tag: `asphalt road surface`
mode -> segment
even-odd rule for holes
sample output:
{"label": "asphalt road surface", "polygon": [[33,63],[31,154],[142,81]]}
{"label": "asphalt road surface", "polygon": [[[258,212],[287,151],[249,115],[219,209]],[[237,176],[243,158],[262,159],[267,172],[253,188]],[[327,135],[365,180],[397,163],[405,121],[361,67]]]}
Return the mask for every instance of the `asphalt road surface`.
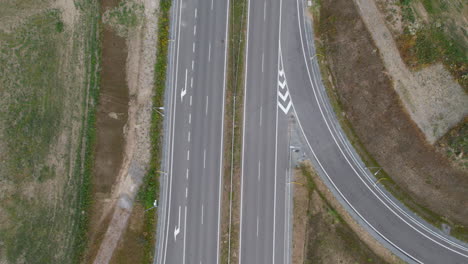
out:
{"label": "asphalt road surface", "polygon": [[248,14],[245,80],[244,95],[244,119],[241,188],[241,209],[239,263],[256,263],[260,264],[289,263],[290,257],[290,244],[289,183],[289,156],[290,152],[289,143],[290,121],[288,114],[291,110],[291,102],[285,86],[286,82],[282,68],[280,45],[279,39],[280,33],[281,9],[283,1],[249,0]]}
{"label": "asphalt road surface", "polygon": [[163,167],[161,190],[161,202],[159,206],[159,215],[155,263],[173,263],[177,264],[194,263],[218,263],[219,253],[220,211],[223,136],[223,129],[226,59],[226,44],[229,0],[176,0],[172,2],[171,22],[171,39],[169,55],[167,86],[169,90],[166,96],[165,123],[165,157]]}
{"label": "asphalt road surface", "polygon": [[[280,42],[287,85],[293,103],[292,110],[297,119],[300,129],[305,137],[308,151],[320,173],[326,181],[330,188],[360,224],[387,247],[408,262],[415,263],[468,263],[468,250],[466,244],[448,237],[440,231],[432,227],[416,216],[385,192],[359,158],[343,134],[336,120],[335,114],[330,106],[325,90],[322,83],[314,49],[309,17],[304,16],[306,2],[299,0],[287,0],[287,4],[283,3]],[[276,27],[271,22],[270,27]]]}

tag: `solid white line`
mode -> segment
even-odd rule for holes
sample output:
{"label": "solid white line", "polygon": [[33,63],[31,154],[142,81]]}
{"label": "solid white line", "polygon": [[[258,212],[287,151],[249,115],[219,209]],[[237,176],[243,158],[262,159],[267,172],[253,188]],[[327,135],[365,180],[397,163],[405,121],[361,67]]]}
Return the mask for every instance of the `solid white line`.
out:
{"label": "solid white line", "polygon": [[203,168],[206,168],[206,149],[204,149],[203,164]]}
{"label": "solid white line", "polygon": [[[220,248],[220,242],[221,236],[220,238],[221,215],[221,202],[223,170],[223,154],[224,144],[223,146],[224,140],[224,113],[225,97],[226,83],[227,61],[227,42],[225,42],[224,72],[223,81],[223,97],[222,110],[221,117],[222,115],[221,130],[220,153],[220,158],[219,179],[218,210],[218,220],[217,243],[217,259],[216,263],[219,264],[220,256],[219,258]],[[226,13],[225,39],[228,40],[228,28],[229,14],[230,0],[227,0]]]}
{"label": "solid white line", "polygon": [[211,55],[211,43],[209,43],[209,48],[208,57],[208,61],[210,61]]}
{"label": "solid white line", "polygon": [[[273,237],[272,264],[276,263],[275,262],[275,250],[276,240],[275,242],[276,236],[276,203],[277,169],[277,161],[278,157],[277,153],[278,135],[278,107],[276,107],[276,122],[275,127],[276,125],[275,132],[275,164],[274,187],[274,196],[273,229]],[[280,0],[279,19],[279,32],[278,37],[279,35],[278,44],[278,70],[279,72],[280,61],[281,55],[282,57],[281,50],[281,38],[282,4],[282,0]],[[277,84],[276,98],[276,102],[278,102],[278,95],[279,87]],[[279,82],[279,75],[277,75],[277,82]]]}
{"label": "solid white line", "polygon": [[243,207],[244,175],[245,153],[245,131],[246,109],[247,88],[248,70],[248,66],[249,44],[250,18],[250,0],[248,0],[248,11],[247,18],[248,22],[247,26],[246,49],[245,65],[244,94],[244,99],[243,106],[244,104],[243,115],[243,119],[244,125],[243,123],[242,150],[242,162],[241,167],[242,165],[241,180],[241,196],[240,219],[239,243],[239,264],[243,263],[242,262],[242,242],[243,212]]}
{"label": "solid white line", "polygon": [[208,111],[209,99],[207,95],[206,97],[205,112],[206,117],[208,113]]}
{"label": "solid white line", "polygon": [[[172,182],[173,161],[174,147],[174,139],[172,135],[171,157],[171,163],[169,185],[168,204],[168,214],[167,224],[168,228],[166,230],[166,238],[164,244],[164,251],[163,256],[164,260],[163,262],[164,264],[166,259],[167,253],[167,248],[169,229],[170,218],[171,206]],[[178,60],[180,44],[180,36],[181,18],[182,0],[180,0],[179,9],[179,13],[178,17],[179,17],[178,23],[179,23],[178,27],[177,48],[176,54],[177,54],[176,64],[175,71],[176,69],[175,78],[175,83],[174,88],[176,91],[177,87],[178,75],[178,66],[179,60]],[[177,107],[177,103],[176,96],[174,96],[174,115],[175,115]],[[173,121],[172,128],[172,133],[174,133],[175,125],[175,121]]]}
{"label": "solid white line", "polygon": [[186,245],[186,233],[187,227],[186,223],[187,219],[187,206],[185,206],[185,210],[184,223],[184,233],[183,250],[183,264],[185,264],[185,257],[186,253],[185,255]]}

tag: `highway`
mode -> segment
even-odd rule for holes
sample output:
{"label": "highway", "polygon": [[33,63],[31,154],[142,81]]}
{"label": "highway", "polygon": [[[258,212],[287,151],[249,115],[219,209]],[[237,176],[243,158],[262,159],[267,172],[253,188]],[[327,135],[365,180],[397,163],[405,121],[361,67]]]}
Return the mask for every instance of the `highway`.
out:
{"label": "highway", "polygon": [[281,40],[282,54],[287,85],[293,103],[292,110],[301,131],[305,139],[306,150],[318,171],[330,189],[349,212],[366,230],[385,246],[408,263],[468,263],[468,251],[467,244],[456,240],[437,230],[409,211],[404,206],[389,195],[376,180],[362,162],[346,138],[337,121],[335,114],[332,109],[322,83],[316,57],[309,18],[304,15],[306,2],[299,0],[290,0],[287,5],[282,4]]}
{"label": "highway", "polygon": [[155,263],[173,263],[177,264],[194,263],[218,263],[219,257],[220,207],[221,191],[224,106],[226,77],[227,33],[229,0],[175,0],[172,4],[170,33],[171,37],[169,49],[166,86],[164,135],[164,148],[161,177],[161,186]]}
{"label": "highway", "polygon": [[286,89],[280,54],[279,42],[282,1],[250,0],[248,6],[247,37],[244,97],[244,114],[241,187],[241,205],[239,263],[289,263],[290,259],[290,232],[289,210],[290,202],[288,193],[289,159],[289,141],[290,119],[288,114],[291,110],[291,103]]}

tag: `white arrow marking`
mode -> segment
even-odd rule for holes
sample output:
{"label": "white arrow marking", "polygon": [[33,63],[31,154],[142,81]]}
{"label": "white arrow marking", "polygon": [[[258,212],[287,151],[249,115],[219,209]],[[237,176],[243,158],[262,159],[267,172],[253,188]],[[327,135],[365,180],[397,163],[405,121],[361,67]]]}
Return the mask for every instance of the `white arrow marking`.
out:
{"label": "white arrow marking", "polygon": [[186,68],[185,75],[185,87],[186,88],[182,89],[181,94],[181,101],[183,101],[183,97],[186,95],[187,91],[187,70]]}
{"label": "white arrow marking", "polygon": [[289,91],[287,89],[286,92],[284,95],[279,91],[278,90],[278,94],[283,101],[287,101],[285,100],[287,99],[289,95]]}
{"label": "white arrow marking", "polygon": [[178,224],[175,228],[174,233],[174,239],[175,241],[177,236],[180,232],[180,212],[181,208],[179,205],[179,213],[178,220]]}
{"label": "white arrow marking", "polygon": [[278,105],[285,114],[287,114],[292,104],[292,103],[290,100],[286,108],[284,108],[282,104],[279,102],[278,101]]}
{"label": "white arrow marking", "polygon": [[282,76],[284,76],[284,70],[282,69],[279,70],[279,75]]}

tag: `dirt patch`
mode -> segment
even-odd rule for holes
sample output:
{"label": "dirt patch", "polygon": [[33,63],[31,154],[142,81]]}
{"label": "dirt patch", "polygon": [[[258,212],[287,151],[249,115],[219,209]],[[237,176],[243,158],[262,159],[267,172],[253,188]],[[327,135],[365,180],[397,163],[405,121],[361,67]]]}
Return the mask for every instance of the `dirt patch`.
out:
{"label": "dirt patch", "polygon": [[[123,1],[124,5],[117,5],[119,1],[103,1],[103,12],[116,12],[117,20],[123,22],[121,26],[126,26],[126,38],[119,37],[115,28],[110,26],[106,29],[108,38],[103,40],[103,77],[100,110],[98,117],[105,121],[98,125],[98,135],[102,136],[102,144],[98,146],[97,153],[101,145],[102,159],[97,154],[96,165],[95,183],[96,197],[100,200],[96,202],[94,224],[106,231],[101,241],[90,241],[90,252],[97,250],[95,257],[91,254],[88,260],[97,263],[108,263],[111,259],[131,216],[136,196],[150,162],[150,129],[151,121],[156,38],[157,21],[156,16],[156,10],[158,2],[146,0],[141,2],[135,0],[131,6],[139,8],[133,9],[126,9],[128,1]],[[99,222],[103,217],[110,217],[110,222],[103,227]],[[134,18],[143,23],[129,22]],[[108,148],[117,148],[114,152],[110,152]],[[131,243],[132,239],[123,241]]]}
{"label": "dirt patch", "polygon": [[468,96],[461,87],[441,64],[437,64],[426,67],[416,72],[411,72],[401,58],[400,53],[390,31],[388,30],[383,17],[375,4],[374,0],[355,0],[363,20],[367,27],[384,63],[386,70],[393,81],[394,87],[398,94],[403,105],[413,120],[423,132],[427,139],[431,144],[441,137],[451,128],[457,125],[468,113]]}
{"label": "dirt patch", "polygon": [[295,171],[294,200],[293,263],[398,263],[402,262],[371,237],[367,233],[361,226],[354,221],[340,205],[315,173],[309,163],[303,163]]}
{"label": "dirt patch", "polygon": [[387,173],[393,181],[384,184],[392,193],[424,218],[436,225],[446,222],[462,228],[468,224],[468,202],[465,197],[468,186],[467,172],[454,168],[448,160],[427,143],[424,136],[404,109],[399,96],[392,87],[392,82],[369,32],[361,19],[357,8],[353,2],[341,0],[331,1],[324,0],[320,9],[320,21],[316,23],[316,31],[319,37],[318,44],[320,52],[327,56],[324,66],[330,70],[333,86],[329,94],[333,100],[338,100],[338,105],[345,114],[350,124],[352,141],[365,161],[383,168],[383,173]]}

